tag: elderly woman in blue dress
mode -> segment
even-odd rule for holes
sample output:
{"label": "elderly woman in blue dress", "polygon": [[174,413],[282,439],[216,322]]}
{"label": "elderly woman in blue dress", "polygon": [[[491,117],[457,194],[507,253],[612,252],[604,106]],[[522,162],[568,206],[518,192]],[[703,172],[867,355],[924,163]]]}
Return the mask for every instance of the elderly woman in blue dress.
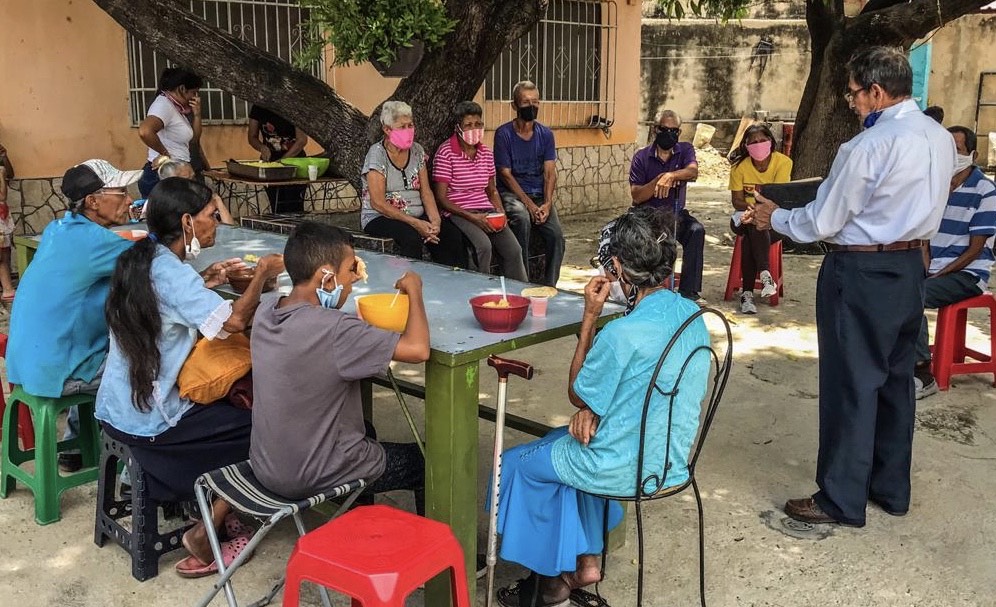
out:
{"label": "elderly woman in blue dress", "polygon": [[[611,278],[594,276],[585,288],[585,305],[580,339],[570,367],[569,401],[578,409],[567,427],[555,429],[542,439],[507,450],[503,457],[498,529],[502,537],[500,556],[530,569],[528,577],[498,592],[499,603],[505,607],[536,606],[568,606],[571,592],[600,580],[598,557],[602,550],[605,507],[609,508],[610,528],[622,519],[619,505],[590,495],[633,495],[644,396],[661,353],[680,325],[699,309],[695,304],[664,287],[676,257],[676,244],[658,211],[637,209],[616,219],[609,246],[612,267],[623,290],[634,298],[634,308],[625,316],[608,323],[595,337],[596,322],[609,293]],[[687,464],[699,421],[700,403],[705,393],[710,359],[696,355],[682,378],[682,388],[673,406],[669,462],[663,486],[679,485],[688,478]],[[682,334],[657,380],[660,386],[672,386],[688,353],[710,341],[704,324],[699,318]],[[655,391],[648,420],[647,435],[661,437],[668,431],[668,398]],[[664,440],[648,441],[643,475],[661,471],[665,458]]]}
{"label": "elderly woman in blue dress", "polygon": [[[150,497],[160,502],[192,501],[194,480],[204,472],[248,459],[252,412],[219,400],[209,406],[198,406],[178,393],[177,378],[199,335],[207,339],[223,339],[246,328],[256,310],[264,281],[283,271],[282,255],[269,255],[260,259],[253,279],[242,296],[232,303],[211,289],[227,282],[227,272],[243,266],[239,258],[218,262],[200,274],[184,261],[194,259],[202,248],[213,246],[218,222],[218,197],[205,185],[178,177],[161,180],[149,194],[148,236],[120,255],[112,278],[106,309],[111,344],[96,403],[96,415],[107,435],[127,445],[142,468]],[[183,535],[183,545],[192,555],[176,564],[177,573],[188,578],[209,575],[217,571],[202,522]],[[226,565],[247,545],[246,531],[224,502],[216,501],[211,523],[228,539],[221,545]]]}

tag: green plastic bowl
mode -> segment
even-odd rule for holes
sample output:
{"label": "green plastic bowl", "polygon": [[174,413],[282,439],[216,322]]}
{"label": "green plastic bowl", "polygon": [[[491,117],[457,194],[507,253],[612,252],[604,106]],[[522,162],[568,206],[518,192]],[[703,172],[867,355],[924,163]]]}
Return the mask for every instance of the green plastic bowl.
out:
{"label": "green plastic bowl", "polygon": [[328,170],[330,163],[330,158],[323,158],[304,157],[300,158],[289,158],[281,159],[280,162],[285,165],[294,166],[296,169],[295,178],[308,179],[308,167],[313,165],[318,167],[318,177],[320,177]]}

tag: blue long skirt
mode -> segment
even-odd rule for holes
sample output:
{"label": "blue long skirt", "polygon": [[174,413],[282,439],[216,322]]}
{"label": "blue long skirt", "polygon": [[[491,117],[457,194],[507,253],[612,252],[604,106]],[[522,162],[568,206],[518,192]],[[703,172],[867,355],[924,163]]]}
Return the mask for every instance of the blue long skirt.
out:
{"label": "blue long skirt", "polygon": [[554,430],[539,440],[509,449],[503,453],[498,518],[498,532],[501,536],[500,557],[505,560],[518,563],[542,575],[550,577],[575,570],[579,555],[602,553],[603,531],[605,508],[609,505],[609,529],[621,523],[623,511],[618,503],[595,497],[564,483],[556,473],[552,460],[552,447],[554,442],[567,434],[567,426]]}

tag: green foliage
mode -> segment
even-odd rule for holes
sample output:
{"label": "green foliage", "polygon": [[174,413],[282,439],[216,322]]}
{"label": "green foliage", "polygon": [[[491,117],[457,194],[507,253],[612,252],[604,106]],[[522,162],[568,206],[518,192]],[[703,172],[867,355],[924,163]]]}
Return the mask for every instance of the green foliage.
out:
{"label": "green foliage", "polygon": [[448,17],[445,8],[439,0],[298,0],[299,4],[310,11],[309,29],[309,42],[295,61],[298,66],[309,64],[320,57],[325,44],[330,44],[335,48],[335,64],[358,63],[373,59],[388,63],[394,61],[398,47],[411,47],[413,40],[421,40],[427,49],[440,46],[445,35],[454,29],[457,22]]}
{"label": "green foliage", "polygon": [[674,19],[680,19],[686,16],[707,17],[718,18],[724,22],[744,18],[747,14],[747,8],[752,4],[751,0],[656,0],[658,12],[663,18]]}

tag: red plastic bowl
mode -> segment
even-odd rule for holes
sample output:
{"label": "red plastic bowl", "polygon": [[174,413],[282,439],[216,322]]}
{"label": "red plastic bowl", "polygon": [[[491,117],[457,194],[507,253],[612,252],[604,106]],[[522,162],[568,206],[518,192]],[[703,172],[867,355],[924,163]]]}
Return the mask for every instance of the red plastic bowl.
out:
{"label": "red plastic bowl", "polygon": [[486,220],[492,229],[499,231],[503,229],[507,222],[507,217],[505,214],[497,213],[490,213],[486,215]]}
{"label": "red plastic bowl", "polygon": [[509,294],[507,298],[510,305],[506,308],[499,308],[483,307],[486,302],[496,302],[502,299],[501,294],[490,294],[473,297],[469,300],[475,317],[483,329],[488,332],[505,333],[515,331],[525,318],[528,312],[530,302],[529,298]]}

